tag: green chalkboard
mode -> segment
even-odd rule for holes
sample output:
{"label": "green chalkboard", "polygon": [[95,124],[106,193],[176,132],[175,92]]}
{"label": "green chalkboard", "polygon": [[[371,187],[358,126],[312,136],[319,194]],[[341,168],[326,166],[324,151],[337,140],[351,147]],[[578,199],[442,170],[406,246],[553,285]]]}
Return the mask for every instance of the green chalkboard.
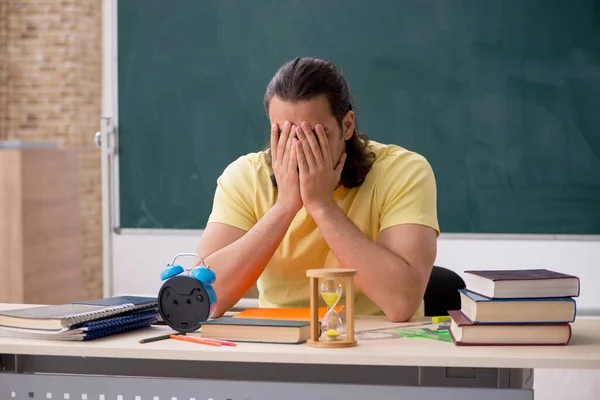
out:
{"label": "green chalkboard", "polygon": [[258,150],[268,141],[269,124],[262,105],[263,90],[280,64],[296,56],[313,56],[328,59],[343,69],[355,94],[359,128],[375,140],[396,143],[427,156],[437,177],[439,218],[442,232],[499,233],[600,234],[600,1],[591,0],[446,0],[332,1],[312,0],[258,1],[177,0],[118,0],[118,108],[120,228],[202,229],[210,212],[217,178],[227,164],[243,154]]}

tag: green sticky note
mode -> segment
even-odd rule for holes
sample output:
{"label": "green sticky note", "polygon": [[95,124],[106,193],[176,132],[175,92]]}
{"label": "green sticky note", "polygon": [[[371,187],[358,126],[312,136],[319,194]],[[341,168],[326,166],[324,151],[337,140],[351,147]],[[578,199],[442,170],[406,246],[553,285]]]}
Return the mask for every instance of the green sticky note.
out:
{"label": "green sticky note", "polygon": [[420,338],[429,339],[447,342],[452,342],[452,339],[448,330],[433,330],[426,328],[422,329],[400,330],[395,331],[400,335],[407,338]]}

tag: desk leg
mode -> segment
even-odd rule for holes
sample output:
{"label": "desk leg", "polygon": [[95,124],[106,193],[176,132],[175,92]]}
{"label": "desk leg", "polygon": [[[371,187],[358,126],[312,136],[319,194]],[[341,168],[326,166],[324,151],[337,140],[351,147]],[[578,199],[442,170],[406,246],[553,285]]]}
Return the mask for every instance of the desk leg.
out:
{"label": "desk leg", "polygon": [[10,372],[22,372],[19,368],[18,357],[14,355],[8,354],[1,354],[0,357],[0,371],[5,372],[5,371]]}

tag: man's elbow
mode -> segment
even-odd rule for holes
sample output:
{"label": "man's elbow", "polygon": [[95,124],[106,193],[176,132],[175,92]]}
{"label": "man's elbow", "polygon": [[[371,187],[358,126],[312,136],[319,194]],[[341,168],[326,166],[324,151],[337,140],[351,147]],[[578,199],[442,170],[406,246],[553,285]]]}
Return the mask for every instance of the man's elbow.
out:
{"label": "man's elbow", "polygon": [[213,319],[223,317],[228,311],[232,310],[237,303],[237,301],[226,299],[219,299],[216,307],[214,312],[212,316]]}
{"label": "man's elbow", "polygon": [[402,294],[397,294],[389,297],[389,299],[386,303],[381,305],[381,309],[389,320],[393,322],[407,322],[417,313],[423,301],[423,291],[411,291],[413,292]]}
{"label": "man's elbow", "polygon": [[423,300],[422,296],[418,296],[415,292],[408,295],[394,296],[394,298],[390,298],[389,302],[381,307],[382,310],[388,319],[393,322],[407,322],[413,317],[420,307]]}
{"label": "man's elbow", "polygon": [[388,319],[392,322],[398,323],[401,322],[407,322],[413,317],[414,313],[410,313],[402,310],[393,310],[385,313]]}
{"label": "man's elbow", "polygon": [[410,320],[414,315],[418,307],[410,307],[405,303],[404,305],[400,304],[392,305],[388,310],[384,309],[383,311],[388,319],[392,322],[406,322]]}

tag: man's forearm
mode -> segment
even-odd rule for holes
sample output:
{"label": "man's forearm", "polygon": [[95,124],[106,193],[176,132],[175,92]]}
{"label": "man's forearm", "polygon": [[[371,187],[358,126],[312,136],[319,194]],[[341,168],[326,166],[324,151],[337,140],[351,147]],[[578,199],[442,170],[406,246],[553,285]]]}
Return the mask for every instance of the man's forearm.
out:
{"label": "man's forearm", "polygon": [[215,271],[217,275],[217,279],[214,285],[218,295],[218,304],[215,316],[221,315],[236,303],[252,286],[258,279],[280,243],[295,216],[295,214],[276,204],[247,232],[239,239],[225,247],[206,257],[207,264],[216,266]]}
{"label": "man's forearm", "polygon": [[409,319],[420,304],[422,295],[418,283],[420,278],[418,272],[413,268],[401,257],[366,237],[347,217],[338,206],[334,204],[330,207],[314,212],[312,216],[320,229],[329,247],[343,268],[357,269],[356,284],[391,320],[400,321]]}

